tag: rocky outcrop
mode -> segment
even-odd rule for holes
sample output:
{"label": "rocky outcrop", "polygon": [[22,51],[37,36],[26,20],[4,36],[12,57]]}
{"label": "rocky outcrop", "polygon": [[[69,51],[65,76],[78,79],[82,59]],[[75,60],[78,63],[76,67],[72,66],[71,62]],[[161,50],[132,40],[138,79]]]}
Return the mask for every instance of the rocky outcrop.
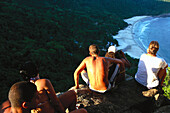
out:
{"label": "rocky outcrop", "polygon": [[[134,79],[130,79],[132,80],[125,81],[120,84],[114,88],[113,88],[108,92],[104,94],[97,93],[92,91],[88,89],[88,87],[84,85],[80,85],[80,89],[76,90],[78,89],[70,88],[73,89],[77,92],[77,94],[78,104],[82,104],[87,109],[88,113],[132,113],[153,113],[153,112],[157,113],[160,111],[166,111],[167,113],[167,109],[170,113],[170,106],[164,106],[168,104],[169,100],[166,100],[166,98],[164,96],[161,101],[158,99],[160,101],[155,101],[154,98],[150,97],[144,97],[142,94],[142,90],[143,92],[144,88],[138,84],[136,82]],[[165,108],[163,108],[159,106],[163,106]]]}

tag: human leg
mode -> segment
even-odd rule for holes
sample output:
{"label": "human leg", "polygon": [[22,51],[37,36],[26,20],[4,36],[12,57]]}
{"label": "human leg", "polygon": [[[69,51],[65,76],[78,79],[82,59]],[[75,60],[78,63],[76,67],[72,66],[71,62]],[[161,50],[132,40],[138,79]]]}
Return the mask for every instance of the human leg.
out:
{"label": "human leg", "polygon": [[77,99],[76,94],[74,90],[69,90],[71,91],[68,91],[63,94],[59,96],[59,99],[65,109],[68,108],[69,109],[69,113],[70,112],[76,109],[76,107]]}

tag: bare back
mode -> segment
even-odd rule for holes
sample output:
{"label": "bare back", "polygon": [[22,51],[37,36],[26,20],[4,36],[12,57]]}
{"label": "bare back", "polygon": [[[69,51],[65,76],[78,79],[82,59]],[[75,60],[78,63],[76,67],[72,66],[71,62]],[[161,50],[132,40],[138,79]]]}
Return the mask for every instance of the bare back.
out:
{"label": "bare back", "polygon": [[90,82],[90,84],[93,89],[100,90],[106,90],[109,84],[108,77],[108,73],[109,63],[106,58],[102,57],[98,57],[90,56],[91,57],[87,57],[85,60],[85,62],[87,70],[88,75]]}

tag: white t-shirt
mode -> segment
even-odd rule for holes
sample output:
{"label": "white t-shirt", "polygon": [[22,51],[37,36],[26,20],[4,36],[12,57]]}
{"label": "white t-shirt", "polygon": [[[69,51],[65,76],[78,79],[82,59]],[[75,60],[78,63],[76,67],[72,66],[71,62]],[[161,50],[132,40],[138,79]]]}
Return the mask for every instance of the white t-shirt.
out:
{"label": "white t-shirt", "polygon": [[138,70],[135,76],[136,81],[145,86],[149,89],[154,88],[152,87],[157,87],[159,85],[159,81],[157,75],[157,74],[161,68],[164,69],[167,65],[167,64],[164,59],[156,57],[150,56],[146,54],[142,54],[140,58],[140,60],[138,66]]}

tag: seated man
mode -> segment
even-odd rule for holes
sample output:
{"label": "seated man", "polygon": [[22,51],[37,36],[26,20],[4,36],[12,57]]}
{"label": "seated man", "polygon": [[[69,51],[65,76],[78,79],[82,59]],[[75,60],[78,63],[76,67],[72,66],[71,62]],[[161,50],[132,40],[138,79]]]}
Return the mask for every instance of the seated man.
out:
{"label": "seated man", "polygon": [[125,72],[125,68],[123,62],[121,60],[117,59],[110,58],[104,57],[100,57],[99,54],[100,53],[99,49],[97,45],[93,44],[94,45],[90,45],[89,50],[91,56],[85,58],[77,68],[74,73],[75,86],[78,90],[79,86],[79,75],[85,68],[87,69],[88,79],[87,77],[83,77],[87,79],[85,81],[89,86],[89,88],[93,91],[100,92],[98,93],[103,93],[110,89],[111,89],[112,85],[113,84],[109,83],[108,76],[109,65],[112,63],[116,63],[120,65],[120,70],[123,74]]}

